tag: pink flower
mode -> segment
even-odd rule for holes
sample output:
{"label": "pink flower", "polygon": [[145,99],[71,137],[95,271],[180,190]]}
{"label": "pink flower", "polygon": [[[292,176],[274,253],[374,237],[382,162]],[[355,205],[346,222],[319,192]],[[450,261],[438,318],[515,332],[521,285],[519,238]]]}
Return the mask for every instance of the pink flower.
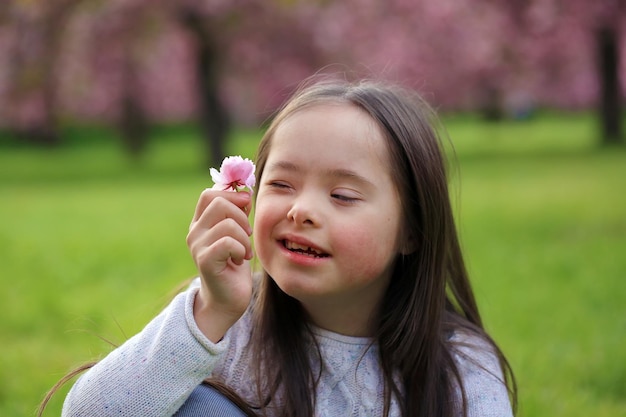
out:
{"label": "pink flower", "polygon": [[255,166],[253,162],[245,157],[245,159],[240,156],[233,156],[224,158],[219,172],[214,168],[209,169],[214,184],[213,188],[216,189],[239,191],[245,190],[252,191],[255,184]]}

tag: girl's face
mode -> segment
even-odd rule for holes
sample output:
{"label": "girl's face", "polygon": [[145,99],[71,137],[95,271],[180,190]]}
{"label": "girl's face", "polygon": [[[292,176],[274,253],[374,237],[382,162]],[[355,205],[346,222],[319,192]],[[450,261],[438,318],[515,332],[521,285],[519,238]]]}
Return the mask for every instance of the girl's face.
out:
{"label": "girl's face", "polygon": [[331,309],[340,314],[344,311],[369,315],[377,305],[389,283],[392,265],[399,248],[399,233],[402,217],[400,200],[390,174],[389,157],[384,139],[377,125],[365,112],[353,105],[341,103],[319,104],[300,110],[286,118],[275,131],[257,192],[254,228],[255,249],[262,265],[283,291],[301,302],[307,311],[322,308]]}

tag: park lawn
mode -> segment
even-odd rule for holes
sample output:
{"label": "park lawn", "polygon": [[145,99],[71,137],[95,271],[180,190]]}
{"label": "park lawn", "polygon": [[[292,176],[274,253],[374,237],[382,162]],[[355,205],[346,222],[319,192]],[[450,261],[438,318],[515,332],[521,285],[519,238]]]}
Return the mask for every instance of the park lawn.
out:
{"label": "park lawn", "polygon": [[[520,386],[520,416],[626,416],[626,193],[626,149],[600,149],[595,145],[595,121],[589,116],[544,114],[527,121],[486,124],[470,115],[443,118],[457,153],[458,170],[452,170],[452,191],[464,250],[487,328],[509,356]],[[195,268],[185,246],[185,235],[199,191],[211,184],[194,128],[160,128],[143,161],[133,164],[119,150],[110,131],[73,130],[70,144],[57,150],[37,150],[6,146],[0,147],[0,256],[5,317],[0,324],[0,416],[32,416],[45,391],[71,368],[106,354],[111,348],[105,339],[117,345],[142,328],[167,302],[181,282],[193,276]],[[228,152],[252,157],[260,132],[237,132],[229,142]],[[67,385],[52,401],[45,415],[59,415]]]}

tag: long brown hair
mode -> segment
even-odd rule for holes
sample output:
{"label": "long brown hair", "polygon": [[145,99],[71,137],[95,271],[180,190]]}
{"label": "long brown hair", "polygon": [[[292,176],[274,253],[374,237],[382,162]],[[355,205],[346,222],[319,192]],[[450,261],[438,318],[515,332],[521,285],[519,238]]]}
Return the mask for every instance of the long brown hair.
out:
{"label": "long brown hair", "polygon": [[[392,395],[398,399],[403,416],[451,416],[460,411],[465,415],[467,407],[463,382],[454,359],[455,346],[451,337],[455,331],[465,331],[476,335],[490,345],[498,357],[505,376],[504,383],[510,393],[512,404],[516,408],[516,388],[512,370],[501,351],[484,330],[463,260],[449,197],[444,152],[436,128],[435,112],[415,93],[399,87],[364,81],[358,83],[323,81],[305,86],[278,112],[260,143],[257,156],[257,180],[261,179],[271,147],[275,129],[289,116],[309,106],[331,102],[347,103],[361,108],[376,122],[384,133],[392,164],[390,168],[402,202],[406,232],[414,250],[407,255],[398,255],[394,265],[393,276],[383,299],[373,340],[379,347],[379,354],[385,382],[384,403],[385,417],[389,413]],[[299,416],[312,417],[315,404],[315,386],[320,376],[310,367],[308,341],[314,340],[299,302],[281,291],[268,274],[263,273],[254,310],[255,323],[252,337],[258,381],[267,381],[257,389],[262,407],[278,402],[281,416]],[[455,408],[455,386],[461,388],[461,410]],[[399,375],[403,386],[396,386],[393,375]]]}

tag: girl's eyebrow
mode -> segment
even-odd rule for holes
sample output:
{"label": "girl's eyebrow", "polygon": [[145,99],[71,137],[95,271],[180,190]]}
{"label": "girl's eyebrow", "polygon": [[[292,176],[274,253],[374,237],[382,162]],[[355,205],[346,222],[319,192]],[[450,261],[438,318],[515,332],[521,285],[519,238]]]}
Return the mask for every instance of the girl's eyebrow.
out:
{"label": "girl's eyebrow", "polygon": [[345,179],[349,180],[354,181],[363,185],[370,186],[374,185],[371,180],[351,170],[345,169],[334,169],[325,171],[325,174],[338,179]]}
{"label": "girl's eyebrow", "polygon": [[301,170],[294,164],[286,161],[278,161],[273,163],[268,167],[271,169],[283,170],[288,171],[296,172]]}
{"label": "girl's eyebrow", "polygon": [[[370,186],[374,185],[372,181],[365,177],[349,169],[338,168],[336,169],[332,169],[326,170],[322,173],[327,176],[339,179],[346,179],[350,180],[355,181],[364,185]],[[283,170],[291,172],[297,172],[301,171],[300,167],[290,162],[286,161],[278,161],[271,164],[270,168],[272,169]]]}

